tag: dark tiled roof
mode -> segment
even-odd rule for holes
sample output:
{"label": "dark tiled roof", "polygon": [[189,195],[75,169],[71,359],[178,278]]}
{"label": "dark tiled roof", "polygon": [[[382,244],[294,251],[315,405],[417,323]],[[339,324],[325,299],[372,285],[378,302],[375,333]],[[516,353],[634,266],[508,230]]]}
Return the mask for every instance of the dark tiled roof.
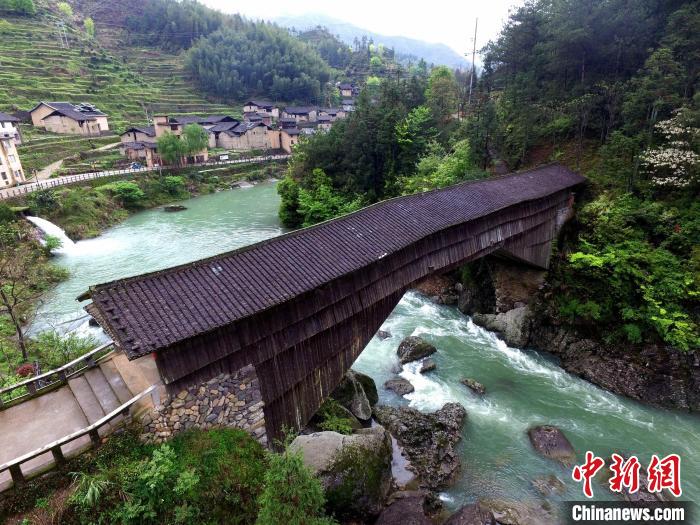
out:
{"label": "dark tiled roof", "polygon": [[20,119],[9,114],[2,112],[0,112],[0,122],[18,122],[21,120]]}
{"label": "dark tiled roof", "polygon": [[542,198],[583,182],[584,178],[559,165],[554,164],[500,178],[459,184],[445,189],[388,200],[343,217],[217,256],[165,270],[94,286],[92,290],[92,304],[89,308],[132,359],[216,329],[284,302],[332,280],[360,269],[391,253],[410,245],[427,236],[454,225],[467,222],[521,202]]}
{"label": "dark tiled roof", "polygon": [[282,131],[288,135],[293,136],[299,135],[301,132],[301,130],[297,128],[283,128],[283,130]]}
{"label": "dark tiled roof", "polygon": [[258,100],[248,100],[245,105],[253,105],[259,107],[272,109],[274,106],[273,102]]}
{"label": "dark tiled roof", "polygon": [[305,107],[303,106],[301,107],[291,106],[285,108],[285,112],[289,114],[304,115],[317,110],[317,108],[309,106]]}
{"label": "dark tiled roof", "polygon": [[155,137],[155,130],[154,126],[148,126],[138,127],[134,126],[129,128],[119,136],[122,136],[132,132],[137,132],[145,134],[151,137]]}
{"label": "dark tiled roof", "polygon": [[326,113],[329,115],[334,115],[338,113],[343,111],[342,108],[322,108],[318,111]]}
{"label": "dark tiled roof", "polygon": [[55,110],[44,118],[57,114],[63,115],[77,121],[95,120],[95,117],[100,116],[107,116],[102,112],[100,111],[92,105],[87,103],[83,103],[75,105],[68,102],[46,102],[42,101],[29,112],[32,112],[43,104]]}
{"label": "dark tiled roof", "polygon": [[210,128],[209,132],[220,132],[230,130],[237,127],[240,123],[239,121],[234,121],[232,122],[224,122],[217,124],[211,128]]}
{"label": "dark tiled roof", "polygon": [[343,99],[342,102],[343,105],[355,105],[355,101],[352,99]]}
{"label": "dark tiled roof", "polygon": [[317,117],[318,122],[331,122],[331,116],[329,115],[321,115]]}
{"label": "dark tiled roof", "polygon": [[338,87],[342,90],[349,90],[353,89],[353,88],[352,84],[348,83],[341,83]]}

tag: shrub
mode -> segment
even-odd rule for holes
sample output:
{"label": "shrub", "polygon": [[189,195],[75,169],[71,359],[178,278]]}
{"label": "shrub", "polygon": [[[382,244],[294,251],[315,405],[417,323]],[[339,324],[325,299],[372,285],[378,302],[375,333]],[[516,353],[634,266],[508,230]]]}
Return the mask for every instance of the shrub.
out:
{"label": "shrub", "polygon": [[118,181],[98,187],[98,191],[107,191],[113,194],[115,198],[121,202],[126,207],[132,207],[136,206],[144,199],[146,195],[136,183],[127,181]]}
{"label": "shrub", "polygon": [[325,500],[321,484],[304,465],[301,454],[286,450],[282,453],[271,455],[268,469],[265,475],[264,489],[260,499],[260,509],[256,525],[277,525],[283,523],[287,525],[322,525],[335,523],[323,515]]}
{"label": "shrub", "polygon": [[165,176],[162,181],[162,185],[166,192],[172,195],[179,195],[184,191],[185,187],[185,179],[180,176]]}
{"label": "shrub", "polygon": [[323,402],[317,414],[323,419],[318,425],[322,430],[329,431],[334,431],[343,434],[348,435],[352,433],[352,420],[349,419],[345,410],[335,399],[328,399]]}

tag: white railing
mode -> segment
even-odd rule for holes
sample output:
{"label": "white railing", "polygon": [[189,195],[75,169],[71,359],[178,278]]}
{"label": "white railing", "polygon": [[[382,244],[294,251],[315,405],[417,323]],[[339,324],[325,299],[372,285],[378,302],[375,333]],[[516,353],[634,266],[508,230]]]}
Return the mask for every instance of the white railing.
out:
{"label": "white railing", "polygon": [[108,170],[97,172],[91,172],[64,176],[26,184],[19,186],[0,190],[0,200],[10,199],[31,193],[52,188],[100,178],[165,170],[169,171],[187,169],[199,167],[210,167],[236,164],[259,163],[290,159],[291,155],[268,155],[255,157],[235,159],[224,161],[210,161],[203,163],[196,163],[179,166],[130,168],[117,170]]}
{"label": "white railing", "polygon": [[112,351],[113,342],[109,342],[90,351],[56,369],[47,372],[27,379],[18,383],[0,389],[0,410],[45,393],[67,382],[70,378],[80,374],[86,370],[95,367],[101,359]]}
{"label": "white railing", "polygon": [[[62,450],[63,446],[86,435],[90,436],[91,444],[96,447],[102,442],[98,431],[120,415],[125,417],[129,416],[131,406],[150,394],[154,407],[158,407],[160,403],[160,397],[158,385],[153,385],[92,424],[44,446],[5,463],[0,465],[0,474],[9,470],[13,482],[15,486],[21,485],[26,480],[21,465],[48,452],[52,453],[55,464],[59,465],[65,462],[66,458]],[[82,450],[74,451],[74,455],[79,454]]]}

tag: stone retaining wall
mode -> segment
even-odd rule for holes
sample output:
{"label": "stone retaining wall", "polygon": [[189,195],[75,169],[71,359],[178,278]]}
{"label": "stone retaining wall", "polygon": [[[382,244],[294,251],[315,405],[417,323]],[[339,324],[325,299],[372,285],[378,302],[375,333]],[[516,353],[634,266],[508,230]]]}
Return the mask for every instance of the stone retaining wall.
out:
{"label": "stone retaining wall", "polygon": [[258,379],[253,365],[248,365],[231,374],[221,374],[203,384],[190,387],[169,399],[158,409],[152,409],[140,419],[146,430],[141,438],[148,442],[159,443],[172,437],[175,433],[193,428],[206,429],[221,427],[233,427],[248,431],[263,445],[267,446],[267,440],[263,408],[264,404],[260,392]]}

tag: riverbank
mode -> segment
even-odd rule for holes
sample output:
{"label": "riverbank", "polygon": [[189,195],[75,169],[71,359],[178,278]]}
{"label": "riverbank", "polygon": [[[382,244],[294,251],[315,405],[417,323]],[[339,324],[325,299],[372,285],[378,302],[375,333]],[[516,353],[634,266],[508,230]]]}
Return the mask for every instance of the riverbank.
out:
{"label": "riverbank", "polygon": [[610,343],[572,324],[564,322],[552,302],[553,291],[546,272],[489,257],[481,262],[473,264],[460,275],[438,276],[420,284],[419,289],[427,296],[440,303],[457,305],[460,311],[472,317],[475,323],[499,334],[507,344],[519,347],[529,347],[556,357],[563,369],[611,392],[654,406],[679,410],[700,411],[700,355],[697,350],[682,351],[659,343],[634,344],[626,342]]}
{"label": "riverbank", "polygon": [[272,162],[264,166],[244,164],[203,169],[181,170],[171,173],[166,170],[161,173],[155,172],[90,180],[78,185],[62,187],[26,195],[7,201],[8,205],[25,209],[30,213],[48,220],[61,227],[73,241],[96,237],[107,228],[123,222],[130,214],[171,203],[232,188],[243,182],[254,182],[281,177],[286,169],[286,162]]}

